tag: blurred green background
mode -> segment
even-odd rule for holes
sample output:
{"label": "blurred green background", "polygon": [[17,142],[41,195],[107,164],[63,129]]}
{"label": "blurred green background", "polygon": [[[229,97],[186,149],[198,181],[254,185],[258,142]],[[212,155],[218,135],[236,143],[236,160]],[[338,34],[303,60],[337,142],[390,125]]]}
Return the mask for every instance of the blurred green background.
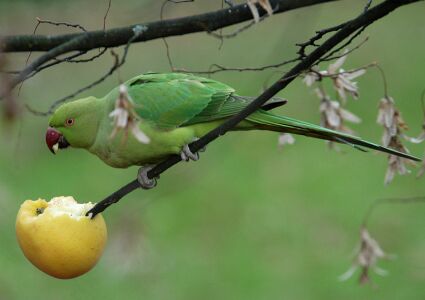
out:
{"label": "blurred green background", "polygon": [[[357,275],[346,282],[338,282],[337,277],[349,268],[362,219],[370,204],[377,198],[425,195],[424,179],[415,179],[416,169],[411,166],[412,174],[397,178],[387,187],[383,183],[386,166],[386,155],[366,154],[344,147],[342,153],[329,150],[324,142],[298,137],[295,145],[278,149],[277,134],[264,132],[230,133],[211,144],[198,163],[180,164],[163,174],[156,190],[134,192],[104,213],[108,226],[109,238],[105,254],[93,270],[80,278],[64,281],[52,278],[40,272],[25,259],[15,240],[14,222],[19,206],[26,199],[49,198],[59,195],[71,195],[80,201],[98,201],[135,177],[137,169],[112,169],[83,150],[64,151],[54,157],[43,143],[48,119],[26,113],[16,124],[0,124],[0,299],[315,299],[425,299],[425,207],[420,204],[383,206],[373,214],[369,230],[386,251],[397,255],[397,260],[380,262],[380,266],[391,272],[386,278],[372,274],[374,285],[358,286]],[[204,33],[168,38],[175,67],[193,70],[207,69],[212,62],[232,67],[259,66],[292,58],[296,50],[295,43],[308,39],[315,30],[337,24],[359,13],[365,1],[355,0],[325,4],[274,16],[232,39],[226,39],[220,50],[220,41]],[[359,40],[369,35],[369,41],[346,60],[345,68],[355,68],[377,60],[386,72],[390,91],[410,128],[408,135],[418,136],[423,120],[419,97],[424,87],[425,45],[424,2],[403,7],[367,29]],[[28,34],[33,32],[36,17],[80,24],[91,30],[101,28],[108,1],[0,1],[0,34]],[[63,64],[42,72],[23,85],[19,100],[41,110],[46,110],[54,100],[71,93],[103,75],[112,66],[112,59],[108,53],[94,62],[83,64]],[[169,72],[164,42],[156,40],[132,45],[126,64],[108,80],[82,95],[102,96],[122,80],[147,71]],[[382,130],[375,122],[379,100],[383,95],[382,81],[377,70],[372,69],[359,79],[360,100],[348,102],[348,108],[363,118],[363,124],[352,126],[360,136],[379,142]],[[158,19],[162,1],[113,1],[106,25],[110,28]],[[279,94],[291,100],[279,113],[316,123],[320,122],[318,98],[299,79]],[[235,87],[241,95],[257,95],[284,70],[262,72],[220,73],[212,76]],[[222,1],[201,1],[167,6],[164,14],[166,18],[182,16],[219,9]],[[25,65],[26,54],[8,54],[10,69],[20,69]],[[38,34],[73,32],[66,28],[40,24]],[[408,145],[413,154],[423,156],[424,145]],[[222,31],[231,32],[241,25]],[[40,54],[33,53],[31,60]]]}

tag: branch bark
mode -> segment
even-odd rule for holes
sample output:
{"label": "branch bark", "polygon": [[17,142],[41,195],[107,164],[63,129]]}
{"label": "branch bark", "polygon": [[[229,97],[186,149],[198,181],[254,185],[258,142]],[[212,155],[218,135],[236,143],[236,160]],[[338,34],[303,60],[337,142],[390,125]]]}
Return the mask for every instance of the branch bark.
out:
{"label": "branch bark", "polygon": [[[82,39],[78,43],[68,48],[70,52],[76,50],[85,51],[105,47],[109,48],[127,44],[127,42],[133,35],[133,28],[138,25],[146,28],[143,34],[133,42],[141,42],[161,38],[181,35],[198,32],[211,32],[215,30],[247,21],[253,19],[251,12],[246,4],[235,5],[235,6],[207,13],[180,18],[156,21],[152,22],[136,24],[130,26],[105,30],[92,31],[85,33],[78,33],[52,36],[48,35],[26,35],[8,36],[0,37],[0,51],[9,52],[48,51],[53,49],[78,37]],[[272,7],[277,8],[275,13],[282,13],[287,11],[327,2],[339,1],[337,0],[270,0]],[[266,12],[259,7],[261,15]]]}
{"label": "branch bark", "polygon": [[[301,73],[311,68],[317,61],[341,42],[362,28],[367,27],[375,21],[385,16],[399,7],[404,5],[424,0],[387,0],[366,11],[356,18],[347,22],[335,33],[302,60],[247,106],[245,109],[205,135],[200,139],[190,144],[189,147],[192,152],[198,151],[217,138],[230,130],[240,122],[258,109],[268,100],[283,89]],[[134,180],[95,205],[87,214],[93,217],[97,214],[103,211],[112,204],[117,202],[123,197],[134,190],[140,187],[138,181]],[[174,155],[166,160],[158,164],[152,169],[147,174],[149,178],[155,178],[168,169],[181,161],[180,156]]]}

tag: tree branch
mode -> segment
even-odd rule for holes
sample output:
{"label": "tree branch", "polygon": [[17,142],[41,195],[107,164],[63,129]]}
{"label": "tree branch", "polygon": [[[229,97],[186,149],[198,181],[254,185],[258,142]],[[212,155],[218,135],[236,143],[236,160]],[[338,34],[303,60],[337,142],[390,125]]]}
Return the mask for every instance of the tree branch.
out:
{"label": "tree branch", "polygon": [[[239,113],[208,133],[198,140],[190,144],[189,147],[192,152],[197,152],[208,144],[235,127],[236,125],[258,109],[268,100],[283,89],[301,73],[309,69],[319,60],[341,42],[361,28],[366,27],[401,6],[422,0],[387,0],[366,11],[356,18],[347,22],[330,37],[326,41],[303,59]],[[123,197],[134,190],[141,187],[136,179],[118,190],[94,206],[87,214],[92,217],[101,212],[111,205],[117,202]],[[158,164],[146,174],[150,178],[155,178],[168,169],[181,161],[181,157],[177,155],[173,155],[164,161]]]}
{"label": "tree branch", "polygon": [[[241,4],[212,12],[180,18],[156,21],[147,23],[142,23],[125,27],[79,33],[52,36],[48,35],[26,35],[8,36],[0,37],[0,51],[9,52],[48,51],[53,49],[78,37],[84,37],[76,44],[70,47],[70,51],[75,50],[85,51],[90,49],[106,47],[107,48],[125,45],[129,39],[133,36],[133,29],[136,25],[140,25],[147,28],[144,34],[133,42],[141,42],[166,37],[206,31],[211,32],[218,29],[247,21],[253,18],[251,12],[246,4]],[[277,7],[275,14],[299,8],[336,0],[270,0],[272,7]],[[259,7],[259,10],[262,15],[266,12]]]}
{"label": "tree branch", "polygon": [[[127,44],[128,40],[132,39],[135,30],[143,29],[143,33],[131,42],[140,42],[169,36],[180,35],[196,32],[205,31],[210,32],[214,30],[245,21],[252,18],[251,12],[246,4],[241,4],[231,8],[223,9],[213,12],[181,18],[167,20],[163,20],[142,24],[119,28],[82,33],[53,36],[29,35],[0,37],[0,51],[7,52],[32,51],[47,51],[45,54],[39,57],[25,68],[15,77],[10,81],[10,90],[6,91],[0,95],[0,100],[8,95],[14,87],[27,79],[30,75],[44,64],[62,54],[74,51],[87,51],[96,48],[105,47],[105,48],[118,46]],[[271,2],[276,9],[276,13],[325,2],[334,1],[338,0],[275,0]],[[265,12],[260,10],[263,16]]]}
{"label": "tree branch", "polygon": [[133,40],[137,38],[143,32],[135,30],[134,35],[127,43],[124,49],[124,52],[120,61],[118,55],[111,49],[111,53],[114,58],[114,63],[107,73],[95,81],[71,94],[55,101],[49,108],[47,112],[41,112],[33,109],[26,104],[26,108],[32,113],[39,116],[47,116],[53,113],[56,108],[61,104],[81,93],[95,86],[110,76],[119,68],[125,63],[128,53],[131,44]]}

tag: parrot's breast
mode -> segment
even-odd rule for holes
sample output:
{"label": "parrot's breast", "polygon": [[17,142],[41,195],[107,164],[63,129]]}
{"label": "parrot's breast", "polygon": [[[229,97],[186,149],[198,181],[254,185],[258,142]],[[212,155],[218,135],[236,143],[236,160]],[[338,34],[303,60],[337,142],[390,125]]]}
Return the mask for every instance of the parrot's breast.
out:
{"label": "parrot's breast", "polygon": [[119,131],[115,136],[111,137],[112,128],[98,133],[98,137],[93,145],[87,150],[96,155],[104,162],[110,166],[117,168],[126,168],[132,166],[140,166],[144,165],[155,164],[163,160],[173,154],[179,154],[183,146],[190,143],[197,138],[196,133],[192,126],[176,128],[171,130],[163,130],[154,128],[147,124],[141,124],[140,129],[149,137],[150,142],[145,144],[136,139],[131,132],[124,130]]}

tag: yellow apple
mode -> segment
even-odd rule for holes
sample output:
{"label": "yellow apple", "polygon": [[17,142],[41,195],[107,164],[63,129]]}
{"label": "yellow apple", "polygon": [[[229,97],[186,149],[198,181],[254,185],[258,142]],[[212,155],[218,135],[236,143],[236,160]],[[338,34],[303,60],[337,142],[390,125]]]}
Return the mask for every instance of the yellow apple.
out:
{"label": "yellow apple", "polygon": [[86,212],[93,207],[93,203],[78,204],[73,197],[56,197],[48,202],[42,199],[34,200],[26,200],[21,206],[16,219],[16,233],[19,244],[24,254],[30,262],[42,271],[56,278],[67,279],[79,276],[93,268],[101,256],[107,239],[107,229],[103,217],[99,214],[92,219],[86,216]]}

